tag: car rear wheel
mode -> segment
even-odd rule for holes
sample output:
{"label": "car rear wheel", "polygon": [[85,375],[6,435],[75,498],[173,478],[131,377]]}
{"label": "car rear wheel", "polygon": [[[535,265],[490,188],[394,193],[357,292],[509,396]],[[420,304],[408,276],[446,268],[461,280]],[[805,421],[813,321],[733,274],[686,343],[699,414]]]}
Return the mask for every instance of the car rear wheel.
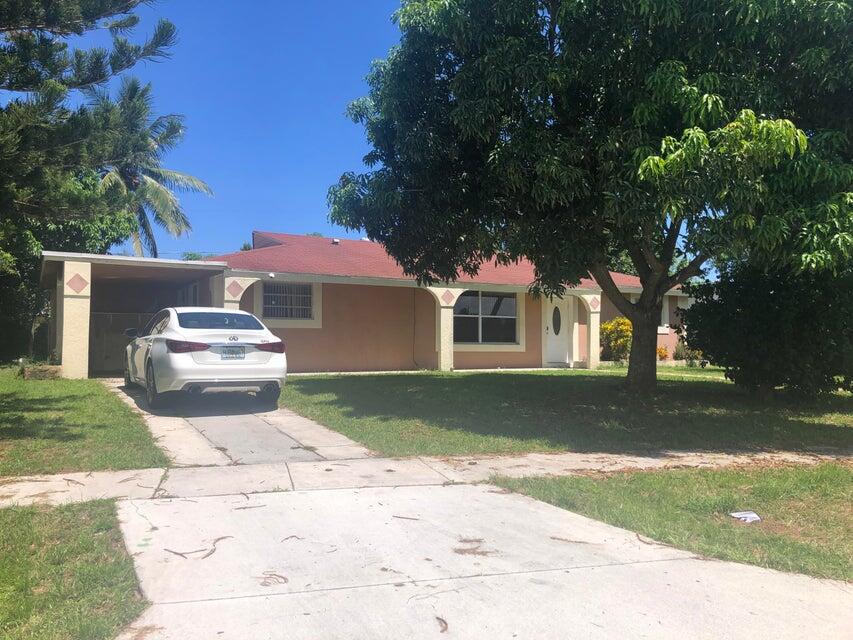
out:
{"label": "car rear wheel", "polygon": [[262,405],[272,408],[276,408],[278,404],[278,400],[280,396],[280,388],[276,386],[273,388],[266,388],[257,393],[257,397]]}
{"label": "car rear wheel", "polygon": [[158,393],[154,376],[153,365],[149,362],[146,368],[146,398],[149,408],[156,408],[161,404],[162,394]]}

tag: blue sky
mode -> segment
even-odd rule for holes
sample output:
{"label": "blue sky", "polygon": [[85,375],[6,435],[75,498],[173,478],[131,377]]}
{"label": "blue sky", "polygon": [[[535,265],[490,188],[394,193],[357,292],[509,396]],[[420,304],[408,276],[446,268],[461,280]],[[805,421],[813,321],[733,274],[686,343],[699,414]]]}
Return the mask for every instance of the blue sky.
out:
{"label": "blue sky", "polygon": [[[153,85],[157,113],[180,113],[186,117],[187,134],[183,143],[168,156],[165,166],[194,174],[208,182],[215,191],[215,198],[186,194],[180,196],[194,228],[190,235],[175,239],[158,230],[157,241],[162,257],[179,257],[185,251],[216,253],[234,251],[251,236],[252,229],[300,233],[312,232],[357,237],[329,224],[325,199],[328,187],[345,171],[360,169],[367,147],[362,128],[343,115],[348,102],[367,93],[364,78],[373,60],[383,58],[400,37],[391,17],[400,0],[335,0],[328,2],[305,2],[298,0],[254,0],[248,3],[231,0],[162,0],[139,11],[142,20],[133,37],[138,42],[162,16],[172,20],[179,30],[179,41],[169,61],[139,64],[129,73]],[[129,251],[129,247],[115,247],[113,252]]]}

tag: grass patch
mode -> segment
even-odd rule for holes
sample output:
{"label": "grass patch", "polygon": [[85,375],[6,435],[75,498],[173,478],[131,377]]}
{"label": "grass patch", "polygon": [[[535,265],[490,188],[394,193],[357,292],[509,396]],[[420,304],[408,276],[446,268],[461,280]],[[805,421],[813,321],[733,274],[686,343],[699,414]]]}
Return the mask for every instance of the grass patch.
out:
{"label": "grass patch", "polygon": [[[579,477],[496,479],[496,484],[563,508],[639,533],[652,539],[707,556],[820,577],[853,580],[853,467],[841,464],[828,463],[813,467],[758,468],[749,470],[680,470],[618,474],[604,478]],[[754,510],[762,517],[761,523],[743,524],[728,516],[731,511]]]}
{"label": "grass patch", "polygon": [[667,367],[659,370],[659,388],[653,398],[641,399],[623,391],[624,369],[483,373],[424,373],[352,376],[291,377],[283,390],[281,404],[321,423],[386,456],[492,454],[568,451],[604,451],[609,452],[678,449],[729,451],[764,450],[853,449],[853,396],[839,394],[811,403],[796,402],[783,396],[757,399],[724,380],[720,370]]}
{"label": "grass patch", "polygon": [[138,593],[132,561],[125,550],[112,501],[99,501],[58,507],[15,507],[0,510],[0,637],[10,640],[95,640],[115,637],[118,631],[141,613],[146,604]]}
{"label": "grass patch", "polygon": [[0,368],[0,476],[115,469],[127,469],[165,466],[168,462],[164,454],[156,445],[142,418],[96,380],[25,380],[17,376],[15,368]]}

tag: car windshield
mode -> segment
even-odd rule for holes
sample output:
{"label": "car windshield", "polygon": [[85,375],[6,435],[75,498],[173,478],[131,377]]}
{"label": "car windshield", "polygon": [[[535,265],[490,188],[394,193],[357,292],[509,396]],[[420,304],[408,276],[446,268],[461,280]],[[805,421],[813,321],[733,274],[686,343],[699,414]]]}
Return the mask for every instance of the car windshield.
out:
{"label": "car windshield", "polygon": [[261,324],[253,315],[222,312],[179,312],[177,316],[180,327],[191,329],[216,329],[239,330],[264,330]]}

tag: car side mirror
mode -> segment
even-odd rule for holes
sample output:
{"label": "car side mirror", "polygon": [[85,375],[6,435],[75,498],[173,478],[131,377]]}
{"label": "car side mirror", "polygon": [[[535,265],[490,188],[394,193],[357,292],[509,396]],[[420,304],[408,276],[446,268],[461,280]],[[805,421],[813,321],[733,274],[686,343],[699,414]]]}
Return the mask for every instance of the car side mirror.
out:
{"label": "car side mirror", "polygon": [[124,333],[127,337],[132,339],[137,337],[139,332],[138,328],[129,328],[124,330]]}

